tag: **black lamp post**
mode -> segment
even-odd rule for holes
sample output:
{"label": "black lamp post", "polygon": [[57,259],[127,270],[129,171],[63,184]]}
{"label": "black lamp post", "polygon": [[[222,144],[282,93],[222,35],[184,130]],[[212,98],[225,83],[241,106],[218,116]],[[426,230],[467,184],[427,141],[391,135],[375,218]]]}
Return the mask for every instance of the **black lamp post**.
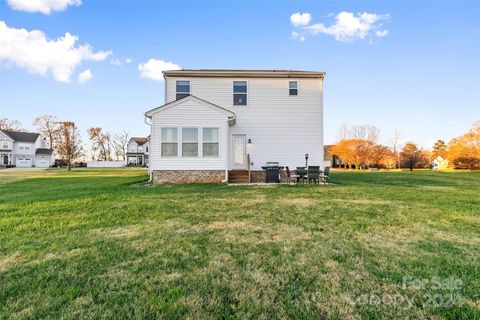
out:
{"label": "black lamp post", "polygon": [[308,162],[309,154],[307,154],[309,153],[305,154],[305,162],[306,160],[305,164],[306,163],[305,167],[308,168]]}

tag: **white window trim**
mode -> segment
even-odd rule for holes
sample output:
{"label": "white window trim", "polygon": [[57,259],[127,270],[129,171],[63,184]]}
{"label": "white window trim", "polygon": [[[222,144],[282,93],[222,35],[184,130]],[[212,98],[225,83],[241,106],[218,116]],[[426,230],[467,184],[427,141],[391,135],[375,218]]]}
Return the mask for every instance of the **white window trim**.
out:
{"label": "white window trim", "polygon": [[[213,159],[217,159],[220,158],[221,151],[220,149],[221,145],[220,142],[221,128],[219,127],[202,127],[201,134],[201,140],[202,152],[201,154],[203,158]],[[218,155],[214,156],[205,156],[203,152],[203,144],[205,143],[217,143],[218,145]],[[203,138],[203,130],[205,129],[217,129],[218,134],[217,135],[217,140],[216,142],[210,141],[204,141]]]}
{"label": "white window trim", "polygon": [[[288,88],[288,92],[287,93],[289,97],[295,97],[300,95],[300,81],[298,80],[293,80],[289,79],[287,84]],[[297,84],[297,95],[290,95],[290,82],[296,82]]]}
{"label": "white window trim", "polygon": [[[191,80],[182,80],[176,79],[175,82],[175,100],[177,100],[177,94],[186,94],[191,95],[192,89],[192,84]],[[188,81],[189,83],[189,90],[188,94],[187,92],[178,92],[177,89],[177,82],[180,81]]]}
{"label": "white window trim", "polygon": [[[200,128],[196,127],[181,127],[181,153],[179,153],[179,157],[186,158],[196,158],[200,157],[200,142],[199,144],[200,139],[199,134]],[[184,156],[183,153],[183,143],[196,143],[193,141],[184,141],[183,138],[183,129],[197,129],[197,139],[196,144],[197,142],[197,155],[195,156]],[[203,131],[202,129],[202,133],[203,135]]]}
{"label": "white window trim", "polygon": [[[232,106],[235,107],[245,107],[249,105],[249,81],[244,79],[236,79],[232,81],[232,102]],[[238,82],[236,81],[242,81],[246,82],[246,84],[247,90],[245,94],[246,94],[247,100],[245,105],[240,105],[234,104],[234,94],[236,94],[234,91],[234,82]],[[242,93],[236,93],[239,94],[244,94]]]}
{"label": "white window trim", "polygon": [[[176,158],[180,157],[181,153],[181,143],[179,143],[179,141],[181,138],[180,133],[181,135],[181,131],[179,127],[172,127],[168,126],[170,127],[161,127],[160,130],[160,145],[161,149],[160,150],[161,158]],[[165,143],[176,143],[177,145],[177,155],[175,156],[167,156],[163,155],[163,151],[162,144]],[[177,131],[177,140],[175,141],[164,141],[163,139],[162,130],[164,129],[176,129]]]}

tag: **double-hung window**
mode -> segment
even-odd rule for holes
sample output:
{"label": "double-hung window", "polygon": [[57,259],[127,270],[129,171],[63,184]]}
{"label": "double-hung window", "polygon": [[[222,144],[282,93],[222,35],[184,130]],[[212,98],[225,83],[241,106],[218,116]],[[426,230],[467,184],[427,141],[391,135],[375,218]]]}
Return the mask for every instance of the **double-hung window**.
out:
{"label": "double-hung window", "polygon": [[236,105],[247,105],[247,81],[234,81],[233,84],[233,104]]}
{"label": "double-hung window", "polygon": [[298,94],[298,81],[289,81],[289,95],[292,96],[297,96]]}
{"label": "double-hung window", "polygon": [[182,128],[182,157],[197,157],[198,155],[198,128]]}
{"label": "double-hung window", "polygon": [[7,141],[3,141],[2,144],[2,148],[5,149],[9,149],[9,142]]}
{"label": "double-hung window", "polygon": [[219,155],[219,129],[217,128],[203,128],[203,156],[206,157],[218,157]]}
{"label": "double-hung window", "polygon": [[162,157],[174,157],[178,156],[178,132],[177,128],[162,128],[161,131],[162,142],[161,145],[161,151]]}
{"label": "double-hung window", "polygon": [[176,100],[178,100],[187,96],[190,95],[190,81],[186,80],[177,80],[176,83]]}

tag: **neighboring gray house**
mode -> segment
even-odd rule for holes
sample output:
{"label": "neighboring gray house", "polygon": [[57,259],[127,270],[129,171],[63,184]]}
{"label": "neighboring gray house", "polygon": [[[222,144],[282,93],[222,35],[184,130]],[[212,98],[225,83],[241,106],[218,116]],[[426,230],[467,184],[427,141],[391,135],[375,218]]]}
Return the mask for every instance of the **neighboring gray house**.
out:
{"label": "neighboring gray house", "polygon": [[132,137],[127,145],[127,154],[126,152],[127,160],[127,164],[131,165],[148,166],[149,154],[149,147],[150,143],[149,141],[149,137]]}
{"label": "neighboring gray house", "polygon": [[54,163],[54,157],[52,149],[50,149],[45,138],[36,133],[1,130],[0,131],[0,166],[33,167],[51,167]]}

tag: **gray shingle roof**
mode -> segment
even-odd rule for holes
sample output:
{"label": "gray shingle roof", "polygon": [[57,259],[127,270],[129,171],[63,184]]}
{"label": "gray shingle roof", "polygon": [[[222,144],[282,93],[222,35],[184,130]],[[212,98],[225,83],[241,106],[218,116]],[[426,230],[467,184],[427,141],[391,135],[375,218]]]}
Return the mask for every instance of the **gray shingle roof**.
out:
{"label": "gray shingle roof", "polygon": [[37,150],[36,148],[36,154],[51,155],[53,152],[53,150],[51,149],[42,148],[38,148]]}
{"label": "gray shingle roof", "polygon": [[146,143],[147,141],[148,143],[148,138],[140,137],[132,137],[131,140],[134,140],[138,145],[142,145]]}
{"label": "gray shingle roof", "polygon": [[22,132],[17,131],[13,131],[1,130],[14,141],[22,142],[35,143],[40,135],[38,133]]}

